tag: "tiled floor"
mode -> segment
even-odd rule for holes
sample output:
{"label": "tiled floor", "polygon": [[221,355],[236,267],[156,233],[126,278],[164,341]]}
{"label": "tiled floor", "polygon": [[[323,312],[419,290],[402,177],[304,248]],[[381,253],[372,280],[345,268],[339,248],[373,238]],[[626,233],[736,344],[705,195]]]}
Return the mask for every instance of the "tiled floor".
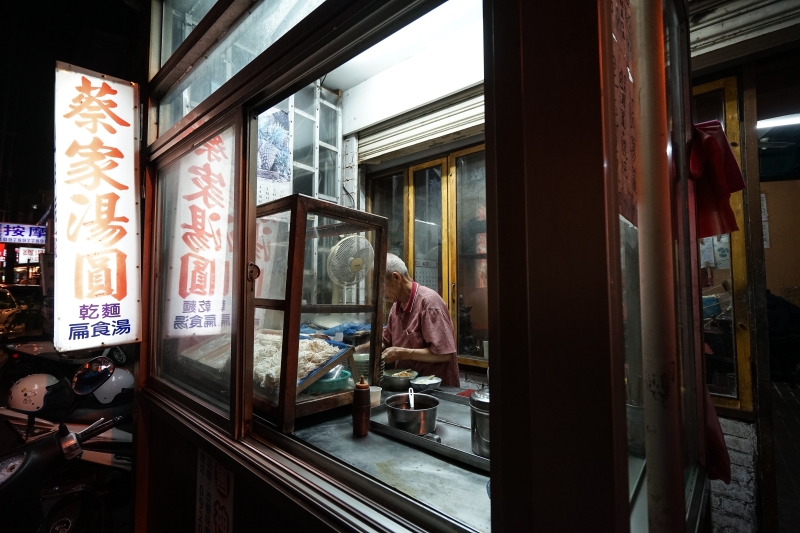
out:
{"label": "tiled floor", "polygon": [[795,386],[791,387],[786,383],[773,381],[772,386],[775,466],[778,504],[779,528],[780,533],[795,533],[800,532],[800,387]]}

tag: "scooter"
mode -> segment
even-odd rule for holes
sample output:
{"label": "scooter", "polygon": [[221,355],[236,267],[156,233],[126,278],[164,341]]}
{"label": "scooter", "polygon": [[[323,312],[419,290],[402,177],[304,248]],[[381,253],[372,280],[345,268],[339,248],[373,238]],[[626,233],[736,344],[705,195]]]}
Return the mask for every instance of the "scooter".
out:
{"label": "scooter", "polygon": [[[78,464],[87,442],[123,423],[124,418],[120,416],[108,419],[100,418],[81,431],[72,431],[62,421],[56,430],[42,435],[0,456],[0,511],[4,530],[22,533],[37,531],[41,533],[78,533],[91,531],[110,532],[113,527],[113,518],[100,487],[80,481],[63,485],[57,481],[66,471]],[[108,357],[98,357],[81,366],[70,382],[75,396],[73,408],[84,398],[96,392],[115,374],[114,363]],[[47,391],[38,386],[21,392],[33,406],[46,403]]]}
{"label": "scooter", "polygon": [[[127,420],[132,420],[133,406],[133,375],[124,368],[118,368],[113,377],[93,394],[83,400],[77,409],[71,409],[75,396],[69,385],[69,380],[79,366],[90,360],[84,357],[86,353],[71,353],[69,357],[52,358],[52,352],[28,353],[19,344],[5,347],[10,354],[6,363],[0,371],[0,390],[12,392],[14,388],[21,392],[16,397],[18,404],[0,408],[0,419],[7,419],[23,438],[32,438],[56,429],[58,422],[65,420],[70,431],[81,431],[99,417],[111,418],[121,416]],[[132,423],[126,423],[96,438],[89,446],[82,460],[130,471],[132,454]],[[47,404],[34,409],[30,400],[23,397],[21,391],[38,385],[47,389]],[[16,381],[9,385],[11,379]]]}

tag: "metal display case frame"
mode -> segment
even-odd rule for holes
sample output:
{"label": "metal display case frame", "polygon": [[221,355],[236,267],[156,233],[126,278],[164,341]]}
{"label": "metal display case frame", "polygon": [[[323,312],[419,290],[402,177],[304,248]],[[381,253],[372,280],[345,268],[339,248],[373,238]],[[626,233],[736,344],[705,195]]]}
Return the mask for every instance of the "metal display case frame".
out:
{"label": "metal display case frame", "polygon": [[[352,403],[352,390],[325,394],[297,401],[298,383],[296,378],[298,370],[298,355],[302,313],[365,313],[370,315],[370,367],[372,376],[379,376],[381,336],[383,321],[383,297],[388,239],[388,222],[387,218],[298,194],[294,194],[257,207],[256,218],[288,212],[290,219],[288,250],[288,267],[284,300],[253,298],[254,309],[263,309],[283,312],[283,341],[281,349],[281,370],[277,406],[257,394],[252,395],[254,409],[259,409],[277,421],[278,430],[291,434],[296,418]],[[316,238],[342,235],[354,232],[372,232],[372,242],[375,252],[374,267],[364,281],[371,286],[372,302],[364,304],[327,304],[303,303],[303,283],[307,237],[312,236]],[[309,222],[309,214],[337,220],[336,224],[316,225]],[[329,361],[325,366],[353,358],[351,354],[340,354],[336,361]]]}

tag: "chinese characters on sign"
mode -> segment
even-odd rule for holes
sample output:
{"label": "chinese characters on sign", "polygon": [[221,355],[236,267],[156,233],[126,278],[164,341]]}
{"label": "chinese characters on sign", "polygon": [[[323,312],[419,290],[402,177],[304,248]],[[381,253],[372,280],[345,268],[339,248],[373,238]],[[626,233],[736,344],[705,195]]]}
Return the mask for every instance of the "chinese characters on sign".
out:
{"label": "chinese characters on sign", "polygon": [[178,192],[167,201],[174,213],[170,249],[170,268],[164,298],[167,306],[163,327],[167,337],[218,334],[230,330],[231,320],[230,277],[233,237],[232,170],[233,130],[229,129],[213,137],[189,152],[174,164],[178,175],[168,178],[169,186]]}
{"label": "chinese characters on sign", "polygon": [[196,512],[195,533],[232,533],[234,476],[229,471],[202,450],[198,450],[197,475]]}
{"label": "chinese characters on sign", "polygon": [[33,244],[46,245],[46,227],[42,226],[8,223],[0,223],[0,243],[14,243]]}
{"label": "chinese characters on sign", "polygon": [[135,84],[102,76],[59,63],[56,70],[56,143],[55,288],[54,292],[56,318],[54,344],[59,351],[65,351],[140,341],[140,266],[139,191],[136,170],[136,145],[138,132],[135,123],[137,89]]}

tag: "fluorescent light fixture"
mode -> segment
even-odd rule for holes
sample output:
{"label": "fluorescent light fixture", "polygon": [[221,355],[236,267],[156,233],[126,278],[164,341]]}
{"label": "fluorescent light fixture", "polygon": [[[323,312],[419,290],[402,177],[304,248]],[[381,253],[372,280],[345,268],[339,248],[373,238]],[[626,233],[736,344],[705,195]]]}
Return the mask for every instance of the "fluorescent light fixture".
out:
{"label": "fluorescent light fixture", "polygon": [[757,129],[762,129],[781,126],[800,124],[800,113],[794,114],[763,120],[757,122]]}

